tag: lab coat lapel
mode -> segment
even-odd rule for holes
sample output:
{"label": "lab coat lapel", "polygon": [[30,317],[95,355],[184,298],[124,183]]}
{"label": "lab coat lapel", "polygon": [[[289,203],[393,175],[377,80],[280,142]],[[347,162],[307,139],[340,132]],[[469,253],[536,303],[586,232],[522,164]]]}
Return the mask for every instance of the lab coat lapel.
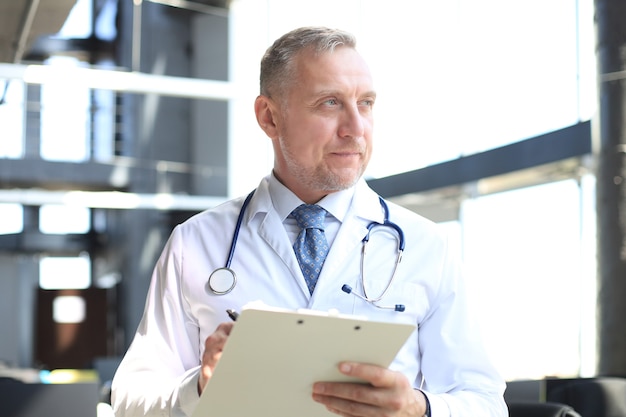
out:
{"label": "lab coat lapel", "polygon": [[305,285],[303,277],[292,247],[282,224],[282,223],[274,211],[267,213],[263,221],[259,227],[259,236],[265,240],[271,247],[291,273],[292,276],[300,281],[302,290],[308,294],[308,290]]}
{"label": "lab coat lapel", "polygon": [[[357,186],[352,202],[332,245],[321,272],[317,286],[332,285],[333,279],[346,264],[351,264],[349,256],[360,251],[355,251],[355,247],[360,246],[363,238],[367,232],[367,225],[373,221],[382,223],[384,218],[378,195],[362,179]],[[246,221],[250,227],[258,221],[258,234],[273,250],[297,282],[299,287],[304,294],[309,298],[309,292],[292,247],[290,243],[281,220],[273,208],[265,179],[259,186],[250,204]],[[319,292],[316,287],[314,295]]]}
{"label": "lab coat lapel", "polygon": [[378,195],[365,184],[364,180],[358,184],[351,204],[331,248],[321,273],[318,285],[330,284],[334,278],[346,264],[350,264],[349,256],[359,252],[360,255],[360,248],[357,252],[354,248],[362,246],[362,240],[367,233],[367,226],[370,222],[374,221],[382,223],[384,219],[383,211],[379,202]]}
{"label": "lab coat lapel", "polygon": [[[293,248],[290,243],[282,222],[272,205],[267,186],[267,181],[262,181],[256,192],[254,199],[251,201],[248,220],[251,226],[257,219],[252,220],[258,213],[260,222],[258,226],[258,236],[266,242],[280,259],[291,274],[291,277],[297,281],[300,288],[308,298],[309,292],[296,259]],[[275,262],[275,260],[268,259],[267,262]]]}

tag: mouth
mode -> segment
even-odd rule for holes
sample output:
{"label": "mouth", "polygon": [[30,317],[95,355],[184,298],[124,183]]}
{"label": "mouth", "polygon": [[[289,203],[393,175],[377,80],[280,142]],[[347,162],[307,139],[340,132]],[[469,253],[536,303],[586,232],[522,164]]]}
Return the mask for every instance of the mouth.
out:
{"label": "mouth", "polygon": [[364,157],[362,152],[358,151],[350,150],[352,151],[343,151],[331,152],[329,156],[328,163],[330,167],[334,167],[334,169],[339,169],[341,170],[346,169],[351,170],[357,168],[362,165]]}
{"label": "mouth", "polygon": [[362,150],[345,150],[341,151],[336,151],[330,153],[333,155],[344,157],[359,156],[362,154]]}

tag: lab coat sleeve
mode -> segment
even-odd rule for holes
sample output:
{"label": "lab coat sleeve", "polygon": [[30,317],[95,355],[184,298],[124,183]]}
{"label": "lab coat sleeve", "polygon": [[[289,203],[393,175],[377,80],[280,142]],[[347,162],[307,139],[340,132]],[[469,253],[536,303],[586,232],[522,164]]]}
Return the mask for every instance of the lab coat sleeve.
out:
{"label": "lab coat sleeve", "polygon": [[116,417],[155,416],[190,416],[199,399],[197,387],[200,361],[199,356],[198,327],[190,316],[182,282],[182,249],[180,228],[175,228],[154,269],[143,316],[133,340],[115,375],[112,385],[112,404]]}
{"label": "lab coat sleeve", "polygon": [[419,326],[419,341],[422,358],[422,374],[424,378],[424,390],[430,402],[432,417],[508,417],[508,411],[503,398],[505,382],[492,363],[483,344],[478,321],[473,315],[460,263],[455,259],[450,259],[450,254],[447,250],[441,264],[441,273],[439,282],[435,289],[433,309]]}

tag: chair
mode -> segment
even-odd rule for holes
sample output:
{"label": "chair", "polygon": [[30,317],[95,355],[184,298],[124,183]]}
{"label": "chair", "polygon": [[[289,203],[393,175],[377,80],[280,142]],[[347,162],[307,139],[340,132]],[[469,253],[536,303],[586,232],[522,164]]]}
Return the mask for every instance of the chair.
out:
{"label": "chair", "polygon": [[574,408],[576,411],[584,417],[626,417],[626,378],[612,377],[600,377],[596,378],[567,380],[567,382],[560,383],[552,388],[548,388],[546,395],[546,400],[567,404]]}
{"label": "chair", "polygon": [[581,417],[572,407],[564,404],[551,402],[512,402],[507,404],[509,411],[509,417]]}

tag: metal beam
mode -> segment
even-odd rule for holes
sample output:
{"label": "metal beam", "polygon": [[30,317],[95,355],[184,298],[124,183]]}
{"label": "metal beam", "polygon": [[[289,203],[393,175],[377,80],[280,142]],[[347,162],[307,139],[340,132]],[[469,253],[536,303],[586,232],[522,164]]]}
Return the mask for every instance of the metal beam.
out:
{"label": "metal beam", "polygon": [[45,65],[25,65],[0,63],[0,79],[19,79],[28,84],[44,84],[53,83],[57,85],[80,85],[87,88],[117,91],[126,93],[155,94],[167,96],[214,100],[226,100],[237,98],[240,94],[232,83],[225,81],[221,81],[184,77],[167,76],[128,71],[119,71],[93,68],[75,67],[70,68]]}
{"label": "metal beam", "polygon": [[[115,51],[115,44],[111,41],[102,40],[93,36],[85,39],[67,39],[48,37],[41,37],[36,39],[23,59],[30,61],[43,61],[51,55],[60,54],[66,55],[71,54],[78,56],[82,55],[89,56],[96,56],[99,58],[113,58]],[[92,62],[90,59],[86,62]]]}
{"label": "metal beam", "polygon": [[423,192],[471,182],[486,178],[501,175],[571,158],[585,155],[591,153],[591,131],[590,122],[586,121],[569,127],[488,151],[404,173],[376,179],[368,180],[369,185],[383,197],[388,198],[407,194]]}
{"label": "metal beam", "polygon": [[0,252],[9,253],[49,253],[49,254],[74,256],[84,251],[95,248],[98,240],[106,240],[105,235],[85,234],[47,234],[29,231],[18,234],[14,234],[0,235]]}
{"label": "metal beam", "polygon": [[146,0],[150,2],[173,7],[201,13],[224,17],[229,17],[228,5],[229,1],[222,1],[220,6],[213,6],[194,1],[182,0]]}
{"label": "metal beam", "polygon": [[21,61],[25,51],[27,42],[39,3],[39,0],[29,0],[26,4],[22,18],[20,22],[19,31],[17,35],[17,40],[13,57],[13,62],[17,63]]}
{"label": "metal beam", "polygon": [[598,315],[597,319],[598,339],[598,374],[603,375],[626,375],[626,269],[626,80],[624,76],[626,69],[626,28],[623,24],[626,20],[626,2],[613,0],[595,0],[595,6],[597,71],[599,75],[598,92],[598,125],[594,132],[594,149],[597,161],[596,186],[598,277]]}
{"label": "metal beam", "polygon": [[150,161],[133,158],[117,157],[110,163],[98,162],[59,162],[36,159],[21,159],[17,160],[5,159],[0,162],[0,188],[17,188],[42,187],[43,180],[47,189],[119,191],[127,189],[131,186],[133,181],[143,178],[154,178],[157,185],[163,182],[171,193],[187,191],[191,176],[195,176],[201,181],[214,181],[218,179],[225,182],[226,174],[226,167],[219,167],[199,166],[187,163],[171,161]]}
{"label": "metal beam", "polygon": [[226,197],[210,196],[185,195],[168,193],[156,193],[152,194],[110,191],[56,191],[37,189],[15,189],[11,190],[0,190],[0,203],[14,203],[36,207],[44,205],[65,205],[74,207],[135,210],[142,209],[170,211],[193,211],[197,212],[214,207],[226,201]]}

